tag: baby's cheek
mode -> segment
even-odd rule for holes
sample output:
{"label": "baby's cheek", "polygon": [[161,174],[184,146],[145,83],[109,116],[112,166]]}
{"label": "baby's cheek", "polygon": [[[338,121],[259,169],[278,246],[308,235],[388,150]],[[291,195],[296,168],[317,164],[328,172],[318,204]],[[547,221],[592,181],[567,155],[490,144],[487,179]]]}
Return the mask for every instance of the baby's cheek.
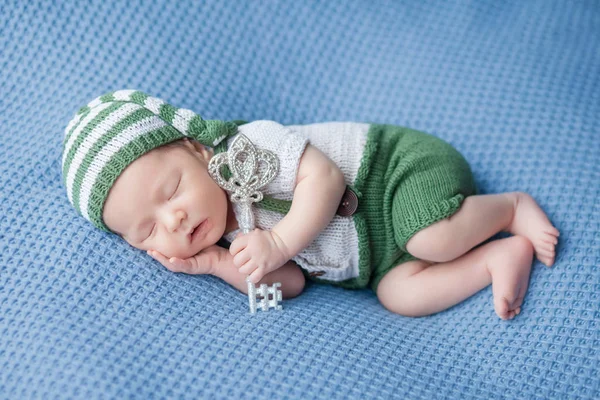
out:
{"label": "baby's cheek", "polygon": [[167,257],[175,257],[184,259],[189,257],[194,254],[190,254],[190,245],[183,243],[170,236],[169,238],[164,238],[161,240],[157,240],[152,246],[153,249],[159,251]]}
{"label": "baby's cheek", "polygon": [[133,242],[130,241],[121,236],[120,236],[123,240],[131,246],[138,249],[147,250],[140,245],[140,244]]}

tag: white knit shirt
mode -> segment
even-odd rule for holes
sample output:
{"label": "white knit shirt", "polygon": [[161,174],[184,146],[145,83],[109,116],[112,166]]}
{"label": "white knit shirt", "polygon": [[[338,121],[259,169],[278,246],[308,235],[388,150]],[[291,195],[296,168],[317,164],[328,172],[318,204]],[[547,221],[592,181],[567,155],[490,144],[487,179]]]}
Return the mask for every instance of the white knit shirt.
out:
{"label": "white knit shirt", "polygon": [[[258,120],[238,127],[238,131],[246,136],[256,147],[272,151],[278,156],[280,164],[279,173],[273,181],[262,189],[263,193],[277,199],[292,200],[295,187],[300,159],[308,143],[319,149],[338,165],[342,171],[348,184],[354,184],[366,141],[369,124],[350,122],[330,122],[301,125],[284,126],[274,121],[266,120]],[[358,237],[352,217],[343,217],[336,214],[330,223],[308,246],[291,259],[308,272],[321,272],[317,278],[332,281],[340,281],[359,276],[359,256]],[[265,230],[270,230],[283,218],[283,214],[263,209],[255,205],[254,210],[256,227]],[[231,243],[240,229],[223,236]],[[233,203],[234,213],[239,216],[239,206]],[[228,138],[229,147],[236,136]]]}

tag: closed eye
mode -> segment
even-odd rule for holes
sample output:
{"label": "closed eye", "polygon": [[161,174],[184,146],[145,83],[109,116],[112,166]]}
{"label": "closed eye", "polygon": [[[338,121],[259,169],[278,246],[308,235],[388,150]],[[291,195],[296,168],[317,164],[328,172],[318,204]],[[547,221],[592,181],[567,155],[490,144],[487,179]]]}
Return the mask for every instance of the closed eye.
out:
{"label": "closed eye", "polygon": [[143,242],[149,239],[152,235],[156,227],[156,224],[154,224],[152,230],[151,230],[149,235],[143,240],[141,241]]}
{"label": "closed eye", "polygon": [[170,198],[168,199],[170,200],[174,197],[176,193],[177,193],[180,186],[181,180],[181,176],[180,176],[177,186],[174,192]]}
{"label": "closed eye", "polygon": [[[178,191],[180,186],[182,177],[180,175],[178,183],[174,192],[169,199],[170,200],[173,198]],[[153,234],[156,227],[156,224],[154,224],[152,229],[150,233],[142,242],[149,239],[152,235]]]}

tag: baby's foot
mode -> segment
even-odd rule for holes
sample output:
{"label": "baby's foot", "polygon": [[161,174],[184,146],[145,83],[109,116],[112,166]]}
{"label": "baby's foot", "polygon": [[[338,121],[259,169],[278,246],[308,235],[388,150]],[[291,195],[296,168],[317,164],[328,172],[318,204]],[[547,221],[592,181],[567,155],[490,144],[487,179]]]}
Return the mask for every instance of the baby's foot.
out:
{"label": "baby's foot", "polygon": [[520,236],[514,236],[504,239],[498,240],[496,245],[492,249],[486,256],[486,262],[487,268],[492,277],[492,289],[494,300],[494,308],[498,316],[504,320],[511,319],[520,313],[524,297],[528,287],[530,273],[533,255],[533,246],[527,238]]}
{"label": "baby's foot", "polygon": [[520,235],[529,239],[534,247],[536,257],[549,268],[554,263],[555,257],[555,247],[558,242],[559,231],[553,226],[543,211],[531,196],[522,192],[506,193],[514,201],[514,215],[512,220],[508,227],[508,231],[515,235]]}

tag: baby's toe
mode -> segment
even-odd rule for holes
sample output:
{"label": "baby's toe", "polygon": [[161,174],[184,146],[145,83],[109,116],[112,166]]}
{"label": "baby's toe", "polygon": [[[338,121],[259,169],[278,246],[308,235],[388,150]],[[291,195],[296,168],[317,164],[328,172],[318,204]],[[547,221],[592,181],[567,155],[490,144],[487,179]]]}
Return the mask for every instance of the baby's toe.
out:
{"label": "baby's toe", "polygon": [[510,309],[515,310],[520,309],[524,299],[524,296],[522,295],[516,299],[512,304],[510,307]]}
{"label": "baby's toe", "polygon": [[500,318],[504,320],[508,319],[509,315],[509,305],[507,300],[503,297],[499,297],[495,299],[494,300],[494,307],[497,314]]}
{"label": "baby's toe", "polygon": [[546,233],[554,237],[558,237],[560,236],[560,232],[553,226],[549,226],[543,231]]}
{"label": "baby's toe", "polygon": [[541,241],[537,247],[536,251],[542,251],[550,255],[553,255],[555,252],[555,245],[550,243],[544,242],[546,241]]}
{"label": "baby's toe", "polygon": [[538,260],[547,267],[551,267],[554,263],[554,257],[547,256],[543,255],[539,254],[541,255],[538,255]]}
{"label": "baby's toe", "polygon": [[551,259],[553,259],[555,255],[555,252],[553,251],[549,251],[545,249],[540,249],[536,252],[538,257],[538,258]]}
{"label": "baby's toe", "polygon": [[521,297],[516,298],[513,302],[508,304],[508,310],[507,315],[508,313],[508,319],[512,319],[517,315],[519,314],[521,310],[521,306],[523,302],[524,296],[519,296]]}

